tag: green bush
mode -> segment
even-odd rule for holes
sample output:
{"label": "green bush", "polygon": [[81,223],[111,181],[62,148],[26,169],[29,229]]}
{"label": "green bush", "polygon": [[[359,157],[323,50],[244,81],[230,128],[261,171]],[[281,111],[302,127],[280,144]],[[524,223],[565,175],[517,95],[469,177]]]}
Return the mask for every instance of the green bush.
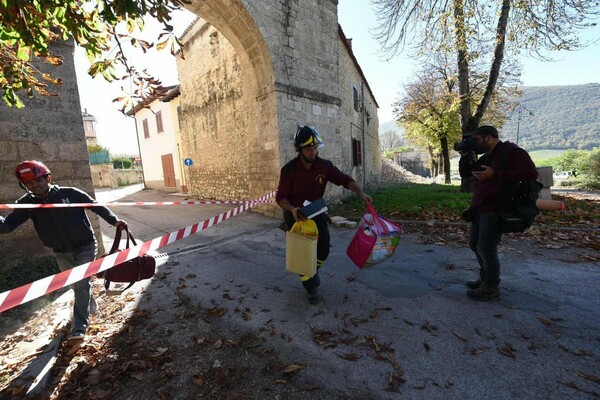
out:
{"label": "green bush", "polygon": [[600,148],[594,148],[592,151],[578,150],[571,149],[564,152],[557,160],[554,167],[557,172],[566,171],[573,175],[575,181],[578,183],[574,186],[585,189],[600,189]]}
{"label": "green bush", "polygon": [[30,263],[22,263],[12,268],[0,272],[0,293],[32,282],[60,272],[54,257],[49,256],[48,256],[34,258]]}
{"label": "green bush", "polygon": [[116,169],[128,169],[132,168],[132,163],[131,159],[123,157],[112,158],[113,167]]}
{"label": "green bush", "polygon": [[586,154],[584,158],[580,161],[579,168],[581,172],[582,186],[587,189],[600,189],[600,148],[595,148]]}

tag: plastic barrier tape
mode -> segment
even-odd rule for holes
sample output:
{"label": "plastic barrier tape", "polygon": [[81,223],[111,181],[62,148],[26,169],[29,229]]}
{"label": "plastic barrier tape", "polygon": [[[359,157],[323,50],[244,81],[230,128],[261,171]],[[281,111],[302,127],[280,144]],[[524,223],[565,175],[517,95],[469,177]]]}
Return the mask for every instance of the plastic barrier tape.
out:
{"label": "plastic barrier tape", "polygon": [[[23,209],[46,208],[75,208],[79,207],[86,208],[90,208],[100,206],[110,207],[129,206],[155,206],[178,205],[241,205],[249,201],[176,201],[174,202],[120,202],[75,203],[59,203],[37,204],[0,204],[0,209]],[[267,200],[263,201],[250,201],[254,203],[265,203],[272,202],[272,200]]]}
{"label": "plastic barrier tape", "polygon": [[2,312],[67,286],[98,273],[109,269],[119,264],[151,251],[165,246],[220,223],[259,204],[267,202],[275,193],[273,192],[253,201],[248,201],[236,208],[184,228],[139,244],[135,246],[88,263],[82,264],[73,268],[8,291],[0,293],[0,312]]}

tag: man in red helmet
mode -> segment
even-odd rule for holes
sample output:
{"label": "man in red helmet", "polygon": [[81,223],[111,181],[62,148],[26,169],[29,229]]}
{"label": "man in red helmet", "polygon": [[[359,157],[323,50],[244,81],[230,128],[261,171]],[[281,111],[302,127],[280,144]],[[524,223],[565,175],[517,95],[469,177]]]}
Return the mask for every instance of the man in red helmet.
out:
{"label": "man in red helmet", "polygon": [[[281,170],[279,183],[276,195],[276,200],[279,206],[284,209],[284,218],[288,229],[302,217],[299,211],[303,206],[305,200],[311,202],[323,198],[327,182],[331,182],[354,192],[366,203],[371,204],[373,199],[361,189],[352,177],[343,173],[330,161],[318,157],[318,148],[323,147],[323,141],[314,127],[304,126],[298,129],[294,137],[294,146],[299,155],[286,164]],[[317,304],[319,300],[317,288],[321,284],[318,270],[323,264],[329,255],[330,239],[327,214],[319,214],[313,218],[318,230],[317,255],[317,273],[313,277],[301,276],[302,283],[308,294],[308,299],[311,304]]]}
{"label": "man in red helmet", "polygon": [[[10,233],[29,219],[33,221],[34,227],[40,239],[45,246],[53,249],[58,266],[63,271],[94,260],[97,254],[97,242],[84,208],[75,207],[73,208],[50,208],[16,209],[5,218],[0,216],[0,233]],[[20,185],[27,193],[15,202],[22,204],[85,203],[95,203],[96,201],[86,193],[76,188],[53,186],[51,172],[42,162],[31,160],[22,162],[17,166],[15,173]],[[75,301],[73,314],[71,339],[83,339],[89,323],[89,314],[95,312],[96,304],[90,290],[90,278],[73,283]],[[119,230],[126,228],[126,223],[118,219],[107,207],[97,206],[90,209]]]}

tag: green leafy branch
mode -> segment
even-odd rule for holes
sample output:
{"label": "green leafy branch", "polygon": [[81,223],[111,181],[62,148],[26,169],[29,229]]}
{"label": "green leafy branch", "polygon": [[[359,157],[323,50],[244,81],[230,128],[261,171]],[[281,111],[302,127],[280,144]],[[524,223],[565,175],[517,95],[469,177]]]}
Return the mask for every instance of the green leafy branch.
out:
{"label": "green leafy branch", "polygon": [[[123,112],[132,106],[135,102],[156,94],[161,88],[160,81],[130,65],[124,50],[125,43],[144,52],[153,47],[159,50],[168,48],[174,56],[183,46],[174,34],[170,24],[172,12],[178,9],[189,0],[30,0],[13,1],[0,0],[0,88],[4,102],[10,106],[24,107],[20,93],[30,98],[38,94],[44,96],[55,96],[48,85],[60,85],[63,81],[55,76],[56,68],[62,64],[62,58],[52,52],[52,43],[71,38],[83,48],[91,65],[88,72],[93,78],[99,74],[108,81],[130,80],[130,92],[116,100],[123,103]],[[133,36],[144,29],[144,16],[150,16],[163,25],[164,32],[159,35],[156,45]]]}

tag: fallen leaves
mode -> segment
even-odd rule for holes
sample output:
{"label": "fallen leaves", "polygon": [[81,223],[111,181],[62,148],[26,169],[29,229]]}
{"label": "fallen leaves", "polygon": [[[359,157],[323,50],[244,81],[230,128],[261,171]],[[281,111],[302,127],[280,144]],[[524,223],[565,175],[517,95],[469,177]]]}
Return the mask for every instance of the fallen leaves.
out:
{"label": "fallen leaves", "polygon": [[470,354],[475,356],[483,353],[490,349],[490,347],[483,347],[479,348],[475,348],[470,351]]}
{"label": "fallen leaves", "polygon": [[345,360],[350,361],[358,361],[361,357],[360,355],[352,353],[348,354],[338,354],[337,356]]}
{"label": "fallen leaves", "polygon": [[461,341],[466,342],[467,342],[467,339],[458,333],[454,330],[452,332],[454,336],[461,340]]}
{"label": "fallen leaves", "polygon": [[581,371],[577,370],[576,369],[576,374],[585,379],[596,383],[600,384],[600,377],[591,374],[587,374]]}
{"label": "fallen leaves", "polygon": [[516,349],[513,348],[511,344],[507,343],[504,343],[506,344],[502,347],[498,348],[498,351],[502,354],[508,357],[516,359],[517,357],[516,353]]}
{"label": "fallen leaves", "polygon": [[542,323],[547,326],[551,326],[552,324],[550,320],[540,317],[536,318]]}
{"label": "fallen leaves", "polygon": [[395,392],[399,392],[400,386],[402,386],[406,381],[406,380],[403,376],[403,372],[400,368],[398,370],[390,372],[388,375],[388,377],[387,381],[388,385],[386,389],[386,391]]}

